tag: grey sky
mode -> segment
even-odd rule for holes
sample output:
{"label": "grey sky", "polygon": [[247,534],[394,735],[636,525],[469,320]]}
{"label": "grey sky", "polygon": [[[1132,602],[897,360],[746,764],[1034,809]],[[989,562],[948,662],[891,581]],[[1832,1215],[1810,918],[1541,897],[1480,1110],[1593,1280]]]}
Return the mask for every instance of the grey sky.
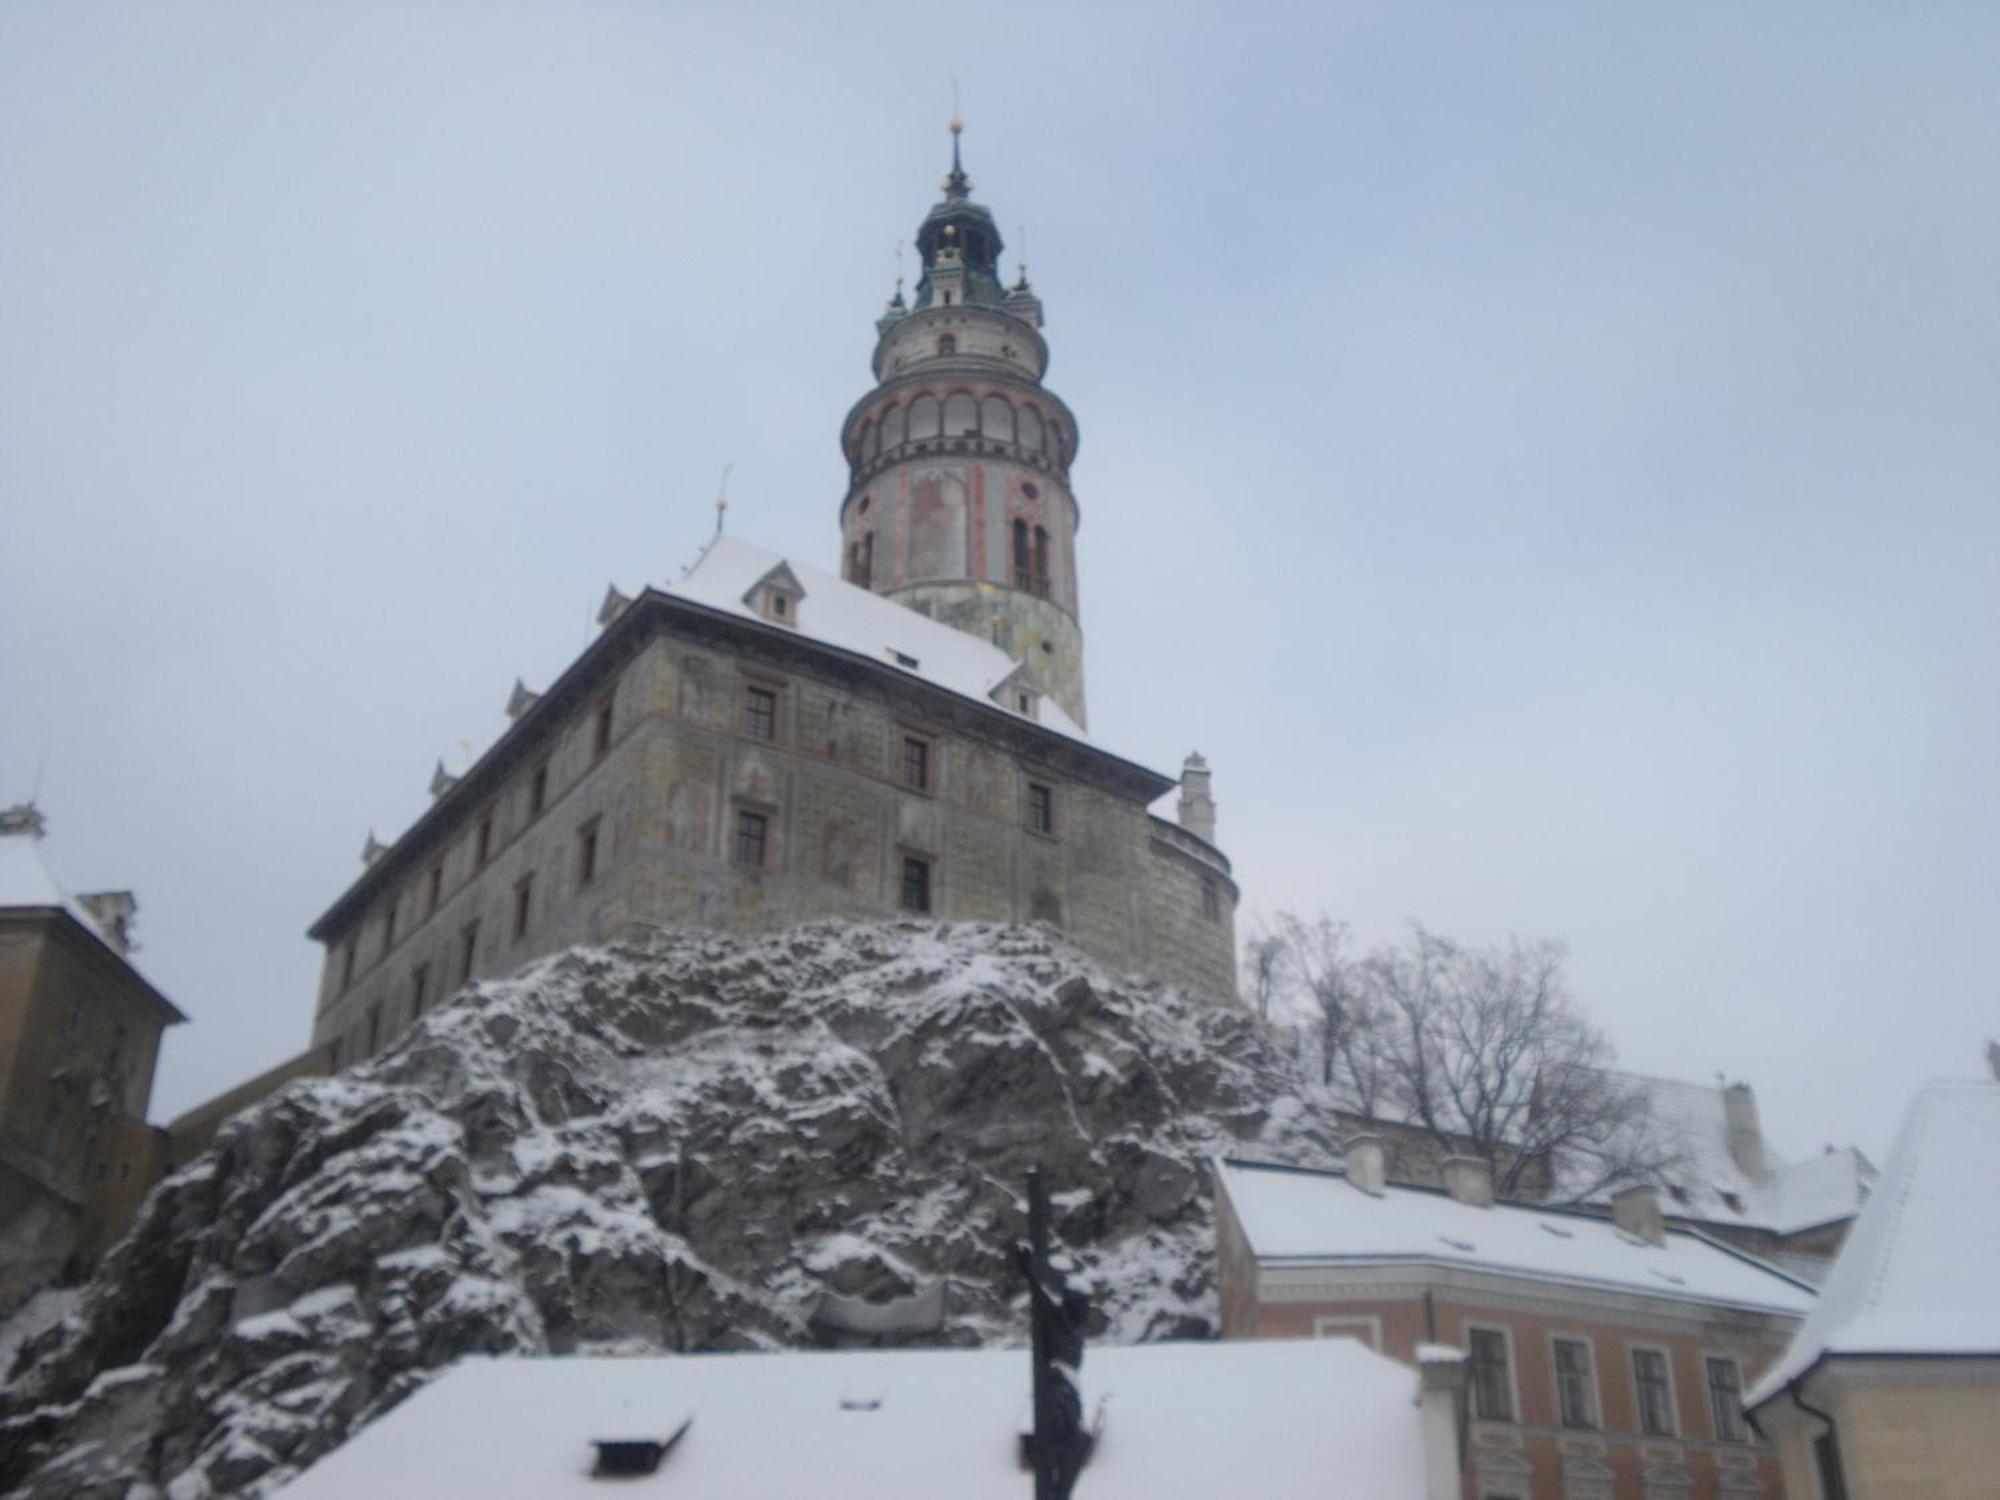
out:
{"label": "grey sky", "polygon": [[1410,916],[1463,938],[1565,937],[1577,989],[1638,1069],[1752,1078],[1782,1147],[1851,1139],[1878,1152],[1920,1078],[1971,1070],[1995,1018],[2000,592],[2000,12],[1985,6],[1485,5],[912,8],[592,5],[13,5],[0,19],[0,799],[27,795],[42,759],[49,860],[72,887],[135,886],[148,970],[196,1020],[169,1043],[155,1105],[170,1114],[305,1044],[317,957],[302,931],[355,874],[365,832],[396,833],[421,810],[433,761],[490,741],[515,674],[541,686],[582,646],[603,585],[673,577],[709,531],[717,472],[735,459],[731,529],[828,567],[835,561],[839,418],[867,384],[873,319],[945,165],[951,73],[962,81],[968,167],[1047,299],[1053,386],[1079,413],[1082,583],[1093,731],[1162,768],[1206,752],[1249,909],[1324,908],[1379,938]]}

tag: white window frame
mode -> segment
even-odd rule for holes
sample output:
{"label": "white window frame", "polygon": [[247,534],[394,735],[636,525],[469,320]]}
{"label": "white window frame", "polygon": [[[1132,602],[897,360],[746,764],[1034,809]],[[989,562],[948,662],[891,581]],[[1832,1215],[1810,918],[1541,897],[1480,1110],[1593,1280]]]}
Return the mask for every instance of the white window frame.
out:
{"label": "white window frame", "polygon": [[[1553,1425],[1565,1432],[1603,1432],[1604,1420],[1600,1372],[1593,1339],[1585,1334],[1563,1330],[1553,1330],[1547,1336],[1552,1395],[1554,1399]],[[1588,1369],[1587,1406],[1588,1423],[1581,1426],[1572,1425],[1565,1419],[1562,1396],[1562,1373],[1555,1348],[1560,1341],[1581,1344],[1585,1351]]]}
{"label": "white window frame", "polygon": [[1313,1321],[1313,1338],[1355,1337],[1377,1352],[1382,1350],[1382,1329],[1380,1315],[1317,1315]]}
{"label": "white window frame", "polygon": [[[1627,1345],[1627,1374],[1630,1379],[1635,1429],[1641,1439],[1679,1440],[1685,1431],[1678,1403],[1678,1394],[1671,1349],[1661,1344],[1645,1342],[1632,1342]],[[1637,1374],[1637,1353],[1643,1350],[1659,1354],[1665,1366],[1670,1429],[1666,1434],[1648,1433],[1645,1428],[1642,1402]]]}
{"label": "white window frame", "polygon": [[[1524,1419],[1518,1385],[1518,1373],[1515,1343],[1512,1330],[1506,1324],[1468,1320],[1461,1324],[1466,1346],[1469,1383],[1471,1375],[1471,1336],[1474,1330],[1497,1333],[1501,1338],[1504,1352],[1510,1404],[1512,1416],[1504,1420],[1507,1425],[1522,1426]],[[1469,1391],[1469,1408],[1475,1421],[1499,1422],[1504,1419],[1479,1416],[1476,1410],[1476,1398],[1471,1398]]]}
{"label": "white window frame", "polygon": [[1738,1437],[1729,1437],[1716,1430],[1714,1395],[1709,1368],[1709,1360],[1727,1361],[1735,1366],[1737,1374],[1737,1391],[1740,1409],[1748,1387],[1744,1363],[1740,1356],[1728,1351],[1704,1349],[1700,1352],[1701,1366],[1701,1390],[1712,1441],[1734,1447],[1749,1447],[1755,1442],[1754,1430],[1750,1427],[1746,1412],[1742,1412],[1740,1417],[1743,1433]]}

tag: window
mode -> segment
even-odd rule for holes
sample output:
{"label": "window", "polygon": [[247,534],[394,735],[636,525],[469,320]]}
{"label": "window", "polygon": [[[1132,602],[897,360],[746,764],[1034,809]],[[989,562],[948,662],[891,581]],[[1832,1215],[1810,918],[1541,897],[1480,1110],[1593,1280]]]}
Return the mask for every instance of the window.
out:
{"label": "window", "polygon": [[381,1039],[381,1006],[377,1004],[369,1007],[366,1019],[366,1029],[364,1049],[364,1056],[374,1056]]}
{"label": "window", "polygon": [[736,822],[735,861],[738,865],[753,869],[761,869],[765,867],[768,837],[768,818],[763,814],[739,809]]}
{"label": "window", "polygon": [[1468,1374],[1472,1413],[1477,1420],[1511,1422],[1514,1416],[1507,1336],[1503,1330],[1487,1328],[1469,1328],[1468,1333]]}
{"label": "window", "polygon": [[1552,1341],[1560,1421],[1564,1427],[1590,1429],[1598,1426],[1590,1344],[1584,1339],[1558,1337]]}
{"label": "window", "polygon": [[607,695],[598,705],[594,722],[592,755],[594,759],[602,758],[608,751],[611,741],[613,718],[613,700]]}
{"label": "window", "polygon": [[343,991],[350,987],[354,979],[357,955],[357,940],[351,936],[344,945],[343,954],[341,987]]}
{"label": "window", "polygon": [[1201,895],[1203,915],[1208,921],[1221,921],[1221,908],[1219,888],[1213,878],[1203,877],[1202,882]]}
{"label": "window", "polygon": [[395,944],[397,921],[397,904],[393,899],[384,914],[382,951],[385,956]]}
{"label": "window", "polygon": [[771,606],[773,615],[779,618],[787,618],[789,611],[789,600],[787,595],[781,592],[773,591],[771,598]]}
{"label": "window", "polygon": [[743,730],[748,737],[771,743],[776,737],[776,716],[777,694],[770,689],[754,686],[746,687],[743,706]]}
{"label": "window", "polygon": [[1013,541],[1013,563],[1016,588],[1026,590],[1031,589],[1032,581],[1028,523],[1018,518],[1013,521],[1012,531]]}
{"label": "window", "polygon": [[426,916],[434,913],[440,901],[444,869],[444,859],[440,857],[431,865],[428,877],[426,893]]}
{"label": "window", "polygon": [[579,889],[589,886],[595,878],[597,862],[600,819],[593,818],[580,827],[577,837],[577,885]]}
{"label": "window", "polygon": [[1049,786],[1031,782],[1028,788],[1028,826],[1031,832],[1047,835],[1054,833],[1054,813],[1053,792]]}
{"label": "window", "polygon": [[546,805],[549,777],[549,766],[546,761],[534,768],[529,785],[529,818],[539,817]]}
{"label": "window", "polygon": [[[954,335],[947,333],[939,336],[937,340],[937,353],[941,356],[954,355],[957,351],[957,342]],[[950,296],[947,292],[947,301]]]}
{"label": "window", "polygon": [[475,838],[474,863],[475,869],[484,867],[491,855],[494,826],[494,816],[489,812],[482,816],[477,828]]}
{"label": "window", "polygon": [[1676,1433],[1669,1363],[1665,1351],[1653,1348],[1633,1348],[1632,1355],[1635,1387],[1640,1428],[1645,1436],[1671,1437]]}
{"label": "window", "polygon": [[61,1034],[61,1040],[64,1048],[74,1048],[81,1039],[84,1017],[84,1001],[80,998],[73,998],[70,1003],[66,1012]]}
{"label": "window", "polygon": [[930,789],[930,747],[927,741],[915,736],[905,736],[903,740],[902,765],[902,780],[906,788],[927,793]]}
{"label": "window", "polygon": [[1734,1358],[1723,1356],[1710,1356],[1705,1360],[1713,1435],[1720,1442],[1744,1442],[1749,1440],[1741,1403],[1742,1387],[1740,1367]]}
{"label": "window", "polygon": [[42,1143],[42,1150],[45,1155],[55,1155],[61,1140],[61,1107],[58,1101],[52,1100],[46,1105]]}
{"label": "window", "polygon": [[929,913],[931,909],[931,861],[915,856],[906,856],[903,861],[901,887],[901,905],[904,910],[915,913]]}
{"label": "window", "polygon": [[475,919],[461,931],[458,974],[458,982],[462,985],[471,979],[475,961],[479,924]]}
{"label": "window", "polygon": [[1034,529],[1034,570],[1033,590],[1036,594],[1046,597],[1050,591],[1049,534],[1045,528],[1038,526]]}
{"label": "window", "polygon": [[513,941],[518,942],[525,937],[530,923],[533,875],[523,877],[515,886],[511,934]]}
{"label": "window", "polygon": [[425,1011],[429,999],[430,977],[430,964],[421,962],[413,969],[411,991],[411,1014],[413,1019],[422,1015]]}

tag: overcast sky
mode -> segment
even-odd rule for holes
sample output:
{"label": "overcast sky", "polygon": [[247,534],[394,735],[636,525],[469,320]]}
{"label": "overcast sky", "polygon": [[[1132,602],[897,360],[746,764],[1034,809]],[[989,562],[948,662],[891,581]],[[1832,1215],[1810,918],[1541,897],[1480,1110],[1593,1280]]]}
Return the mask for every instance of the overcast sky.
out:
{"label": "overcast sky", "polygon": [[1092,729],[1104,743],[1172,771],[1192,747],[1207,754],[1248,912],[1323,908],[1375,941],[1413,917],[1463,939],[1565,938],[1575,987],[1633,1068],[1755,1083],[1770,1136],[1794,1154],[1849,1139],[1878,1154],[1920,1079],[1974,1071],[1996,1014],[2000,727],[2000,10],[1988,5],[853,6],[12,4],[0,22],[0,801],[41,794],[50,865],[72,888],[135,887],[147,970],[194,1019],[168,1042],[154,1108],[167,1117],[307,1043],[318,954],[303,931],[357,873],[365,834],[394,835],[424,809],[431,766],[491,742],[514,676],[544,686],[584,644],[603,587],[675,578],[711,529],[718,472],[733,459],[731,530],[824,567],[836,564],[840,417],[867,387],[874,318],[945,166],[953,74],[962,89],[967,166],[1047,303],[1052,385],[1080,416],[1080,557]]}

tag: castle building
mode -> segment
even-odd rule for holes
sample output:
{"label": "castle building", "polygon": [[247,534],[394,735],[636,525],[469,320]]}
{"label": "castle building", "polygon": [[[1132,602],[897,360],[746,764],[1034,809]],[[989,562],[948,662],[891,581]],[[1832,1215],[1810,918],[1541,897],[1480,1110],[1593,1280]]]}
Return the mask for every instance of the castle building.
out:
{"label": "castle building", "polygon": [[[924,269],[911,303],[898,291],[877,326],[873,389],[845,418],[841,574],[719,534],[680,581],[605,597],[599,636],[545,693],[515,684],[508,731],[460,776],[436,769],[431,808],[391,846],[368,840],[363,874],[310,929],[327,950],[312,1038],[340,1066],[370,1054],[460,985],[572,944],[640,939],[660,927],[756,932],[815,917],[1049,921],[1100,960],[1233,1001],[1236,886],[1217,843],[1209,768],[1191,756],[1178,780],[1109,751],[1087,732],[1071,467],[1077,422],[1041,379],[1047,363],[1040,303],[1022,274],[1009,289],[997,273],[1001,239],[960,165],[955,124],[952,171],[917,236]],[[1179,787],[1178,822],[1148,811]]]}
{"label": "castle building", "polygon": [[38,848],[46,825],[38,809],[25,805],[0,812],[0,1312],[36,1287],[88,1265],[123,1233],[158,1171],[164,1135],[145,1123],[162,1031],[186,1018],[145,977],[133,962],[131,932],[137,904],[128,890],[68,896],[50,874]]}

